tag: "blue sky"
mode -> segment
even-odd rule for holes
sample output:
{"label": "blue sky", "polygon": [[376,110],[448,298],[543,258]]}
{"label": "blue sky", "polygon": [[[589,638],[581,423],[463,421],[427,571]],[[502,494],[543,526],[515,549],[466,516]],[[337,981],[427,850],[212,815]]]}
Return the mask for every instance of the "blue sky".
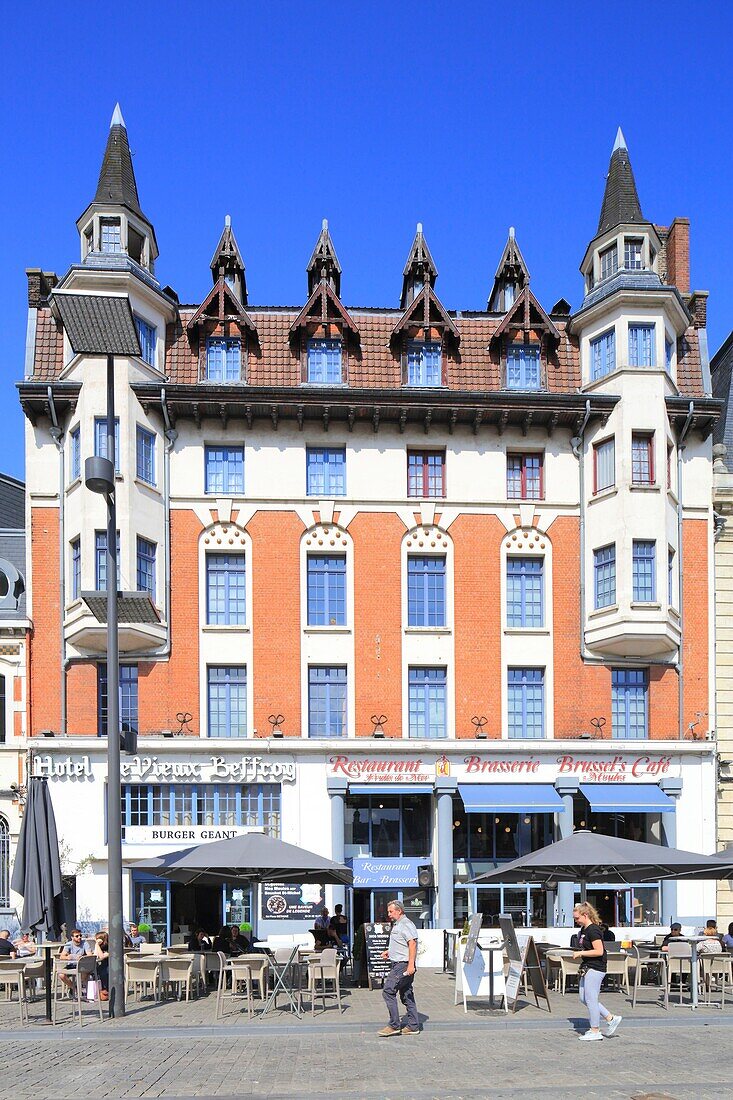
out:
{"label": "blue sky", "polygon": [[447,308],[483,309],[509,225],[514,225],[539,298],[548,309],[561,295],[577,307],[582,289],[577,266],[596,227],[610,153],[619,123],[625,131],[644,215],[666,225],[675,215],[692,218],[692,287],[709,289],[709,338],[713,352],[733,327],[730,256],[733,171],[731,43],[733,9],[725,3],[554,3],[494,4],[380,3],[145,3],[129,0],[114,19],[100,5],[69,3],[6,7],[0,128],[5,153],[0,185],[0,294],[4,303],[4,353],[0,370],[0,396],[5,412],[0,440],[0,470],[23,477],[23,421],[13,384],[22,376],[26,318],[26,266],[64,272],[80,251],[74,222],[94,194],[111,113],[118,99],[126,119],[143,210],[155,224],[160,250],[157,273],[186,302],[200,302],[211,283],[208,263],[229,212],[247,268],[250,303],[303,304],[306,288],[304,267],[326,216],[343,269],[342,296],[349,305],[398,305],[403,263],[419,219],[440,272],[436,290]]}

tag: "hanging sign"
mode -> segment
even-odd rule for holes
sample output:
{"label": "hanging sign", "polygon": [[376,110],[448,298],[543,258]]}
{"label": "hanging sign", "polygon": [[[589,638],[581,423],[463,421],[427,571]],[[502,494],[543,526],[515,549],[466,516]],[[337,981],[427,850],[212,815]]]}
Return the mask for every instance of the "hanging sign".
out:
{"label": "hanging sign", "polygon": [[354,857],[347,860],[353,871],[353,888],[377,888],[382,889],[412,887],[418,887],[418,867],[425,864],[425,859],[407,858],[378,859],[370,857]]}

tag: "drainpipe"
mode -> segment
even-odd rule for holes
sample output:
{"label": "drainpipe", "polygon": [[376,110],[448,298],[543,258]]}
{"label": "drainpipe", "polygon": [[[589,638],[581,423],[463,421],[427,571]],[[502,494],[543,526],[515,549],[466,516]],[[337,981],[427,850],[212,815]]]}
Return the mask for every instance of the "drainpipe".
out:
{"label": "drainpipe", "polygon": [[47,390],[48,405],[52,423],[50,434],[57,447],[59,455],[59,581],[60,627],[61,683],[61,735],[67,735],[67,667],[64,628],[65,598],[65,480],[64,435],[63,430],[60,426],[55,405],[52,386],[48,385]]}
{"label": "drainpipe", "polygon": [[580,523],[579,527],[580,559],[580,656],[582,660],[587,657],[584,639],[585,615],[585,516],[584,458],[582,453],[585,429],[590,418],[590,401],[589,398],[586,402],[584,418],[577,435],[571,441],[571,448],[579,463],[579,507]]}
{"label": "drainpipe", "polygon": [[685,639],[684,630],[684,610],[683,587],[684,574],[683,551],[683,514],[682,491],[682,472],[683,468],[682,457],[686,446],[685,439],[690,429],[694,413],[694,402],[690,400],[687,416],[678,440],[677,451],[677,524],[678,546],[678,583],[680,626],[680,643],[678,659],[675,667],[678,674],[678,734],[681,741],[685,733],[684,722],[684,687],[683,664],[683,648]]}

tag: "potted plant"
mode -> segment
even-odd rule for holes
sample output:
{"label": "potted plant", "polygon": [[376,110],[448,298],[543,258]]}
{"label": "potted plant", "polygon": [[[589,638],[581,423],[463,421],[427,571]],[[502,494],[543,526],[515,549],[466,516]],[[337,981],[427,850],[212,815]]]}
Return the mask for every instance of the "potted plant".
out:
{"label": "potted plant", "polygon": [[139,934],[145,937],[146,942],[150,943],[155,941],[155,936],[152,927],[146,923],[139,923],[138,928]]}

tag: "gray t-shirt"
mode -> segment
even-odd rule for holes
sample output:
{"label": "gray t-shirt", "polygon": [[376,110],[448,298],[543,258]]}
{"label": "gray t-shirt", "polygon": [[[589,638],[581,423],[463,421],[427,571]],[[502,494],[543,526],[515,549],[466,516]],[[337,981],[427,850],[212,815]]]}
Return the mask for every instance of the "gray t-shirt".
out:
{"label": "gray t-shirt", "polygon": [[408,941],[417,939],[417,930],[413,922],[403,914],[393,925],[390,934],[388,949],[388,958],[393,962],[409,961],[409,954]]}
{"label": "gray t-shirt", "polygon": [[89,954],[86,943],[83,940],[79,943],[75,943],[72,939],[65,944],[64,952],[71,957],[74,961],[78,961],[78,958]]}

